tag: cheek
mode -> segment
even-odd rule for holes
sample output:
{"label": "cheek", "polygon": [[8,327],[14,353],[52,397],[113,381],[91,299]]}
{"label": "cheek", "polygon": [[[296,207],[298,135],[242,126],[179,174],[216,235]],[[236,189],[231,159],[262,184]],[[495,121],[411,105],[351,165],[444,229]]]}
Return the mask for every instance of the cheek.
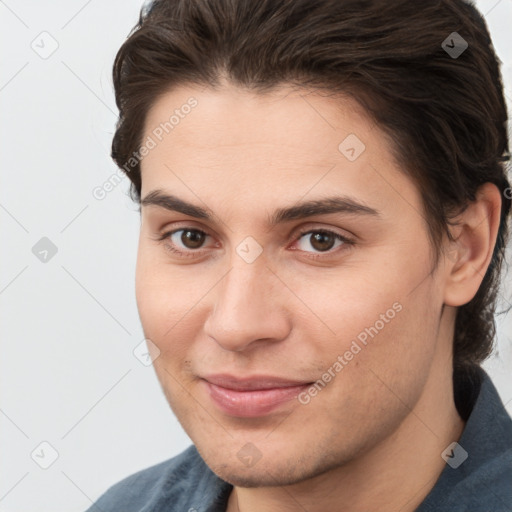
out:
{"label": "cheek", "polygon": [[180,320],[186,312],[185,307],[189,301],[186,288],[173,280],[171,269],[154,258],[150,251],[139,247],[136,270],[135,286],[137,307],[145,336],[154,342],[162,352],[168,351],[170,347],[164,344],[164,340],[176,338],[174,334],[180,329]]}
{"label": "cheek", "polygon": [[187,377],[191,372],[191,352],[205,322],[201,302],[218,280],[218,273],[206,270],[201,272],[189,266],[179,266],[170,264],[153,249],[140,247],[137,260],[136,273],[136,300],[140,319],[145,337],[152,341],[158,348],[160,355],[153,363],[157,375],[161,382],[167,382],[166,387],[175,387],[175,382],[167,372],[175,376]]}
{"label": "cheek", "polygon": [[[326,338],[345,340],[354,338],[366,328],[378,323],[379,330],[390,322],[394,321],[404,297],[397,281],[390,282],[381,276],[372,274],[372,268],[341,267],[337,269],[318,269],[316,275],[308,276],[297,272],[288,276],[289,286],[301,300],[290,302],[296,312],[301,310],[302,325],[296,326],[306,331],[315,329]],[[384,320],[380,319],[384,314]]]}
{"label": "cheek", "polygon": [[[303,301],[296,307],[295,326],[298,330],[309,334],[309,338],[322,340],[321,344],[317,343],[311,346],[316,360],[322,361],[325,368],[331,368],[338,356],[346,354],[347,366],[353,367],[359,365],[385,369],[391,373],[395,370],[401,375],[413,367],[423,372],[434,352],[437,326],[435,283],[429,279],[425,280],[425,266],[418,263],[416,267],[407,266],[402,256],[396,255],[394,265],[367,265],[365,269],[345,268],[336,273],[319,273],[314,282],[303,275],[289,276],[290,286]],[[304,311],[299,318],[298,311]]]}
{"label": "cheek", "polygon": [[144,327],[149,327],[153,330],[168,329],[179,319],[180,314],[191,300],[193,293],[193,286],[187,286],[186,282],[177,270],[167,263],[163,256],[164,248],[156,248],[143,241],[139,245],[137,260],[135,282],[137,304],[141,318]]}

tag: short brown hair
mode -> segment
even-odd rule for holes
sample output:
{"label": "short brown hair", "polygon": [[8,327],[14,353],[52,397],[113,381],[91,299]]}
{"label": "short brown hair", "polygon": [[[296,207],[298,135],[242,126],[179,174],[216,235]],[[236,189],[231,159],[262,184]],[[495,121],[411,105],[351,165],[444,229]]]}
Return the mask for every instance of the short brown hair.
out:
{"label": "short brown hair", "polygon": [[[178,85],[195,84],[218,88],[222,76],[237,86],[262,93],[284,84],[348,94],[361,104],[389,138],[394,155],[401,167],[415,182],[421,192],[436,262],[439,258],[443,231],[449,236],[450,219],[474,200],[478,187],[487,182],[495,184],[502,193],[501,222],[493,257],[479,290],[470,302],[458,308],[454,339],[454,385],[462,390],[464,380],[476,374],[476,367],[491,353],[495,336],[495,311],[501,266],[508,237],[507,220],[511,205],[505,162],[509,158],[506,123],[507,115],[499,64],[484,19],[473,5],[462,0],[386,0],[156,0],[141,10],[139,21],[117,54],[113,71],[116,100],[120,115],[112,145],[112,158],[126,172],[126,163],[139,147],[148,110],[161,95]],[[140,163],[126,173],[131,181],[131,198],[140,202],[141,182]],[[455,40],[467,42],[467,48],[458,56],[448,53]],[[456,404],[462,416],[466,415],[461,402]]]}

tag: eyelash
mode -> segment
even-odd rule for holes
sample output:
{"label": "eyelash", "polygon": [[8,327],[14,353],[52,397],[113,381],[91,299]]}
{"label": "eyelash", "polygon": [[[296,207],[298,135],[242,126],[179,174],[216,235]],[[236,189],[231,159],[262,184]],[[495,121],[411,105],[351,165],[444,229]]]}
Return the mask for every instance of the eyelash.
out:
{"label": "eyelash", "polygon": [[[295,240],[296,241],[300,240],[304,235],[318,233],[332,235],[343,244],[335,250],[330,249],[329,251],[311,254],[306,251],[302,251],[306,253],[308,258],[315,260],[329,256],[342,250],[345,250],[351,246],[355,245],[354,241],[336,232],[326,229],[321,228],[317,229],[306,229],[299,231],[298,235]],[[164,245],[166,249],[173,253],[185,258],[192,258],[202,253],[201,249],[195,250],[191,249],[186,251],[181,250],[166,242]],[[158,237],[156,241],[163,242],[169,240],[172,235],[181,231],[191,231],[203,234],[210,237],[205,231],[196,228],[188,227],[183,227],[164,233]]]}

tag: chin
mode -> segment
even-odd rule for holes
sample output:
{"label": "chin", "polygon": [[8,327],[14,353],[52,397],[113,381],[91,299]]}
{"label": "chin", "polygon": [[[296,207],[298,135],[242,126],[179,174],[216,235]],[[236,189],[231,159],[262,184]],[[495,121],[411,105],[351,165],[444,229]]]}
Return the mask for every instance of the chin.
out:
{"label": "chin", "polygon": [[256,468],[241,470],[239,466],[218,466],[214,468],[211,468],[218,477],[234,486],[246,488],[268,487],[292,485],[308,478],[308,475],[301,478],[291,474],[287,474],[274,466],[271,473],[262,468]]}

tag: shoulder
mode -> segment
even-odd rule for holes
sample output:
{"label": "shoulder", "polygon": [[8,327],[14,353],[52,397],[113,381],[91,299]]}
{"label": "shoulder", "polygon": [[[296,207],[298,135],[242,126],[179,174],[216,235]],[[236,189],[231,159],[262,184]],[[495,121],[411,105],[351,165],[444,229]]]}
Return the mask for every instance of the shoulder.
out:
{"label": "shoulder", "polygon": [[138,512],[144,510],[151,510],[155,512],[162,510],[171,510],[167,508],[171,503],[177,509],[186,511],[193,507],[194,501],[203,500],[206,495],[211,494],[216,497],[218,491],[228,485],[217,477],[204,462],[194,445],[191,446],[176,456],[165,461],[137,472],[120,481],[108,489],[86,512]]}
{"label": "shoulder", "polygon": [[463,463],[460,467],[463,478],[454,485],[447,501],[455,506],[461,501],[460,497],[466,496],[470,504],[467,508],[468,512],[479,511],[488,511],[512,512],[512,420],[491,378],[486,372],[482,371],[482,385],[474,408],[467,425],[467,430],[460,440],[461,445],[465,444],[468,455],[467,464]]}
{"label": "shoulder", "polygon": [[459,510],[463,512],[489,511],[512,512],[512,448],[500,454],[495,454],[491,460],[481,464],[477,471],[473,472],[461,481],[456,483],[446,494],[444,504],[447,510]]}
{"label": "shoulder", "polygon": [[469,417],[461,437],[457,442],[457,448],[464,457],[458,466],[446,465],[434,487],[416,512],[488,512],[512,512],[512,419],[508,413],[492,380],[484,370],[479,369],[479,379],[474,380],[468,396],[477,396],[473,402]]}

